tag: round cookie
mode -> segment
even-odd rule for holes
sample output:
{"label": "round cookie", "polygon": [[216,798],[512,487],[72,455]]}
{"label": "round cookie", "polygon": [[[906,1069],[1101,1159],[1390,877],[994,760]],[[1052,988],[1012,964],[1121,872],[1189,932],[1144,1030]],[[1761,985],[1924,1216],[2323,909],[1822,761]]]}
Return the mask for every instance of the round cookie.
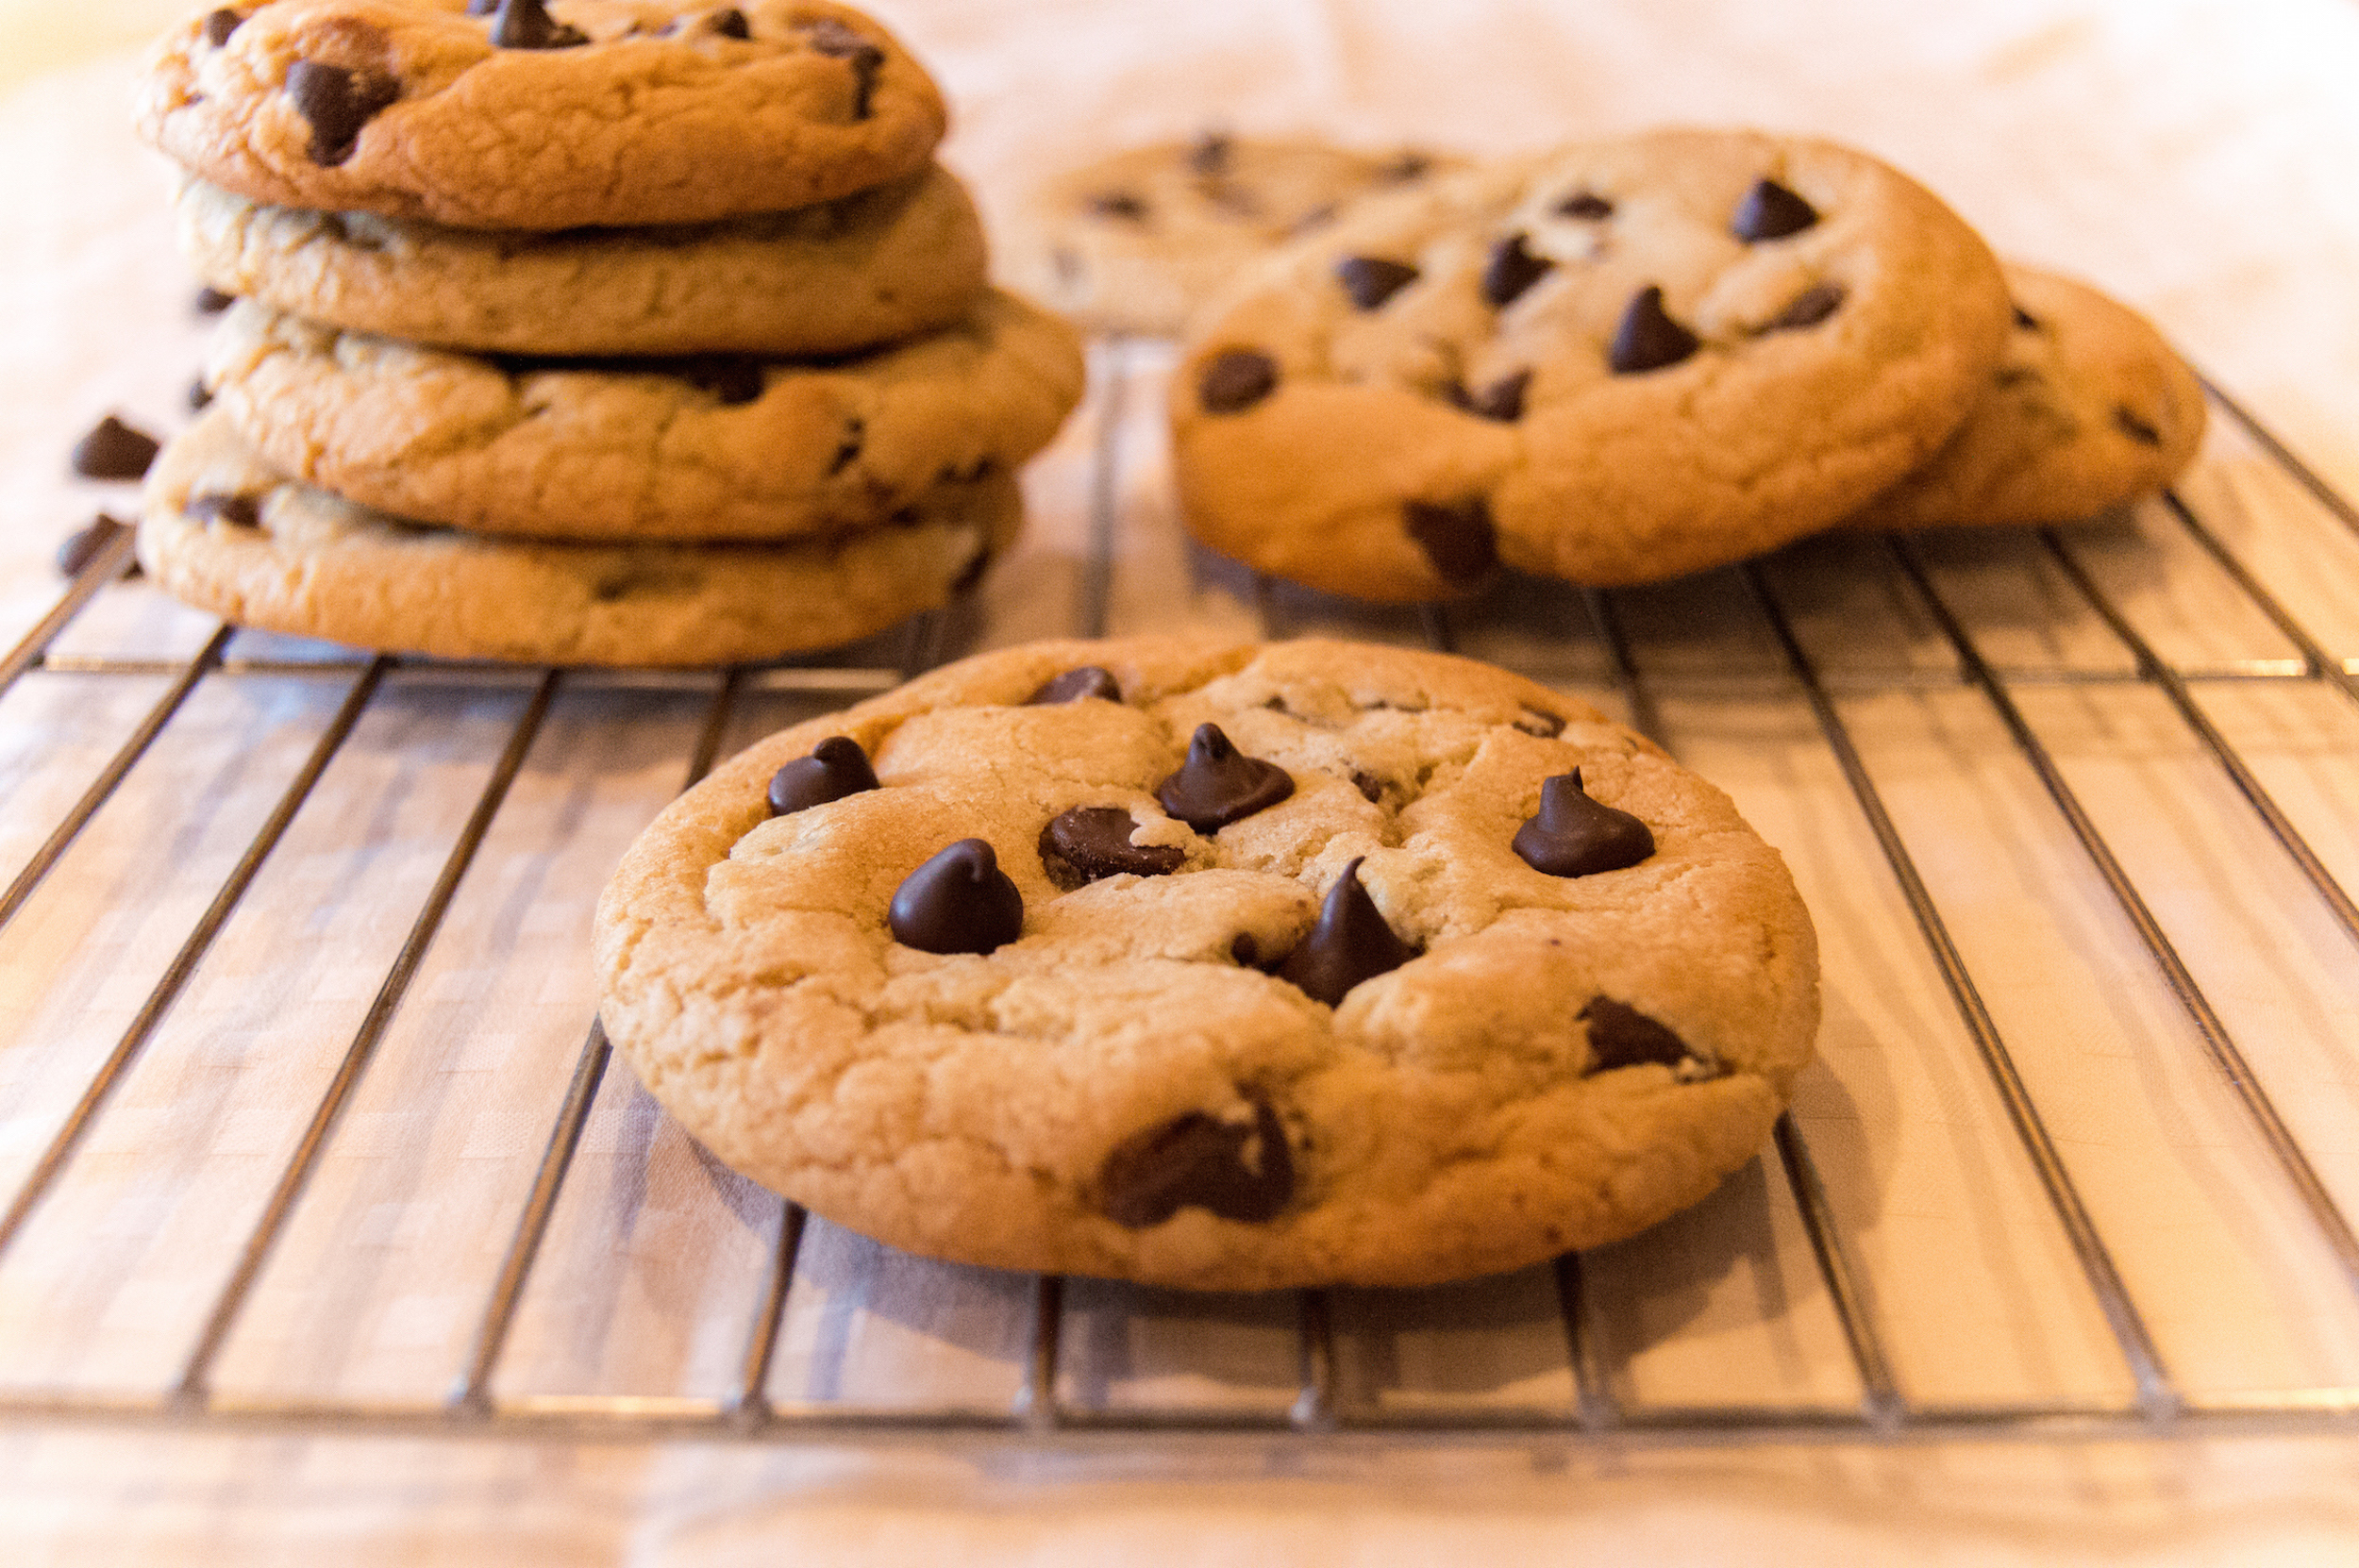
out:
{"label": "round cookie", "polygon": [[139,92],[136,123],[146,140],[205,180],[265,204],[335,211],[363,210],[466,227],[535,229],[697,223],[808,206],[918,172],[946,126],[944,101],[924,71],[873,18],[826,0],[744,0],[729,6],[639,0],[279,0],[194,15],[152,50]]}
{"label": "round cookie", "polygon": [[244,626],[363,646],[452,658],[573,664],[688,666],[757,661],[853,641],[949,598],[1012,541],[1021,523],[1022,498],[1011,477],[918,506],[888,525],[840,539],[778,546],[592,546],[489,541],[386,516],[291,480],[246,446],[220,414],[209,413],[166,447],[147,483],[138,552],[148,575],[175,597]]}
{"label": "round cookie", "polygon": [[722,1159],[796,1202],[896,1247],[970,1262],[1216,1290],[1419,1284],[1508,1269],[1631,1233],[1701,1197],[1758,1151],[1811,1050],[1818,1011],[1815,933],[1782,862],[1717,791],[1589,708],[1507,672],[1423,651],[1305,641],[1256,646],[1142,640],[1035,644],[975,658],[755,745],[662,813],[627,854],[602,898],[595,927],[605,1027],[653,1093]]}
{"label": "round cookie", "polygon": [[1238,270],[1285,240],[1331,220],[1339,206],[1366,192],[1417,184],[1457,162],[1413,150],[1372,155],[1309,139],[1253,139],[1217,135],[1129,149],[1063,174],[1029,193],[1012,222],[1001,265],[1012,284],[1096,331],[1177,336],[1190,316]]}
{"label": "round cookie", "polygon": [[2206,425],[2202,384],[2150,324],[2132,309],[2073,280],[2011,263],[2004,271],[2016,309],[2005,354],[1980,403],[1956,434],[1932,459],[1849,520],[1855,527],[1888,529],[1953,525],[2055,525],[2087,519],[2167,487],[2194,459]]}
{"label": "round cookie", "polygon": [[995,482],[1047,442],[1080,397],[1086,375],[1077,338],[1062,321],[995,291],[955,326],[850,360],[769,361],[727,355],[666,361],[480,357],[334,330],[243,300],[225,316],[208,348],[204,375],[218,407],[262,454],[296,477],[394,515],[500,535],[582,540],[771,540],[859,527],[932,492]]}
{"label": "round cookie", "polygon": [[460,349],[538,355],[837,354],[917,335],[962,319],[984,288],[988,262],[979,217],[960,180],[937,164],[919,175],[812,207],[704,225],[540,232],[466,230],[369,214],[262,206],[199,180],[184,180],[176,200],[180,247],[202,282],[341,328]]}
{"label": "round cookie", "polygon": [[2010,316],[1999,266],[1978,236],[1921,187],[1868,157],[1827,142],[1737,132],[1669,131],[1588,143],[1473,171],[1419,192],[1367,200],[1242,278],[1200,325],[1171,386],[1176,477],[1189,525],[1205,543],[1265,571],[1333,592],[1395,602],[1447,598],[1479,590],[1499,563],[1596,586],[1659,580],[1748,557],[1839,521],[1924,459],[1957,427],[1997,364]]}

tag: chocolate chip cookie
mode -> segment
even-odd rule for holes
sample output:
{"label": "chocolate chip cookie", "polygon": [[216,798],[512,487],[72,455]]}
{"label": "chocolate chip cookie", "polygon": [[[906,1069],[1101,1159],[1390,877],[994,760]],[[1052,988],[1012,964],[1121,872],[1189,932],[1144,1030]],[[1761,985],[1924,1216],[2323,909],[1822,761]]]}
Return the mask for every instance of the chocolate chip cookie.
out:
{"label": "chocolate chip cookie", "polygon": [[1414,186],[1458,162],[1415,149],[1369,154],[1310,139],[1263,139],[1213,135],[1127,150],[1059,175],[1027,195],[1010,228],[1005,261],[1010,281],[1095,330],[1171,336],[1233,273],[1278,243],[1330,221],[1340,207],[1364,192]]}
{"label": "chocolate chip cookie", "polygon": [[976,658],[754,746],[665,811],[629,852],[603,896],[595,928],[606,1030],[655,1095],[725,1161],[835,1221],[908,1250],[984,1264],[1234,1291],[1328,1283],[1416,1284],[1502,1270],[1630,1233],[1698,1198],[1758,1151],[1811,1049],[1818,1010],[1814,931],[1783,865],[1718,792],[1587,707],[1509,673],[1437,654],[1311,641],[1250,646],[1146,640],[1036,644]]}
{"label": "chocolate chip cookie", "polygon": [[1987,384],[2008,332],[2009,304],[1999,266],[1978,236],[1930,193],[1872,158],[1822,142],[1738,132],[1670,131],[1581,144],[1460,175],[1420,192],[1370,199],[1263,264],[1200,325],[1171,388],[1176,476],[1190,526],[1205,543],[1265,571],[1333,592],[1401,602],[1477,592],[1501,564],[1593,585],[1654,581],[1744,558],[1839,521],[1924,460],[1953,432]]}
{"label": "chocolate chip cookie", "polygon": [[467,227],[534,229],[697,223],[808,206],[919,172],[945,128],[945,104],[926,73],[874,19],[826,0],[744,0],[729,6],[650,0],[276,0],[201,12],[166,36],[150,55],[138,98],[137,122],[143,138],[205,180],[264,204],[335,211],[361,210]]}
{"label": "chocolate chip cookie", "polygon": [[939,493],[995,486],[1049,440],[1080,397],[1086,375],[1077,337],[1062,321],[995,291],[952,327],[856,358],[778,361],[727,354],[663,360],[475,356],[339,331],[243,300],[225,317],[209,348],[205,374],[218,408],[263,455],[294,476],[388,513],[489,534],[578,540],[768,540],[843,531]]}
{"label": "chocolate chip cookie", "polygon": [[938,164],[918,175],[813,207],[702,225],[543,232],[469,230],[367,214],[263,206],[198,180],[184,181],[176,201],[180,246],[199,276],[219,290],[341,328],[460,349],[538,355],[685,355],[710,352],[804,356],[854,351],[947,325],[965,315],[984,288],[987,259],[980,220],[962,183]]}
{"label": "chocolate chip cookie", "polygon": [[370,647],[456,658],[577,664],[687,666],[754,661],[853,641],[946,599],[1011,542],[1021,522],[1021,496],[1010,477],[917,504],[887,524],[839,539],[776,546],[591,545],[492,541],[390,517],[293,481],[245,445],[217,410],[168,445],[149,477],[138,549],[147,574],[174,596],[243,626]]}
{"label": "chocolate chip cookie", "polygon": [[1856,526],[1892,529],[1976,525],[2053,525],[2087,519],[2167,487],[2194,460],[2207,420],[2201,382],[2150,324],[2134,310],[2078,282],[2012,263],[2005,271],[2016,309],[2004,357],[1966,423],[1931,459],[1851,519]]}

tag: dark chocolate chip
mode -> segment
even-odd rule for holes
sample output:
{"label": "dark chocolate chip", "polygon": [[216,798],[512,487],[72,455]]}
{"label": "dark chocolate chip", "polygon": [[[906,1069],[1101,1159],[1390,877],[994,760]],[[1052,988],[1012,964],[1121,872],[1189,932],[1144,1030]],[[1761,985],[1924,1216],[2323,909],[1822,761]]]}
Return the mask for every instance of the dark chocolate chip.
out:
{"label": "dark chocolate chip", "polygon": [[1380,803],[1382,795],[1382,785],[1374,776],[1363,770],[1355,770],[1351,776],[1351,782],[1370,804]]}
{"label": "dark chocolate chip", "polygon": [[1094,698],[1121,703],[1124,699],[1118,681],[1109,671],[1097,666],[1084,666],[1063,673],[1043,685],[1027,699],[1027,706],[1058,705]]}
{"label": "dark chocolate chip", "polygon": [[745,356],[713,354],[659,362],[661,370],[715,396],[724,406],[738,406],[758,400],[766,389],[761,361]]}
{"label": "dark chocolate chip", "polygon": [[1376,175],[1379,182],[1386,184],[1400,184],[1423,178],[1432,169],[1432,160],[1430,156],[1418,151],[1405,151],[1378,169]]}
{"label": "dark chocolate chip", "polygon": [[2042,330],[2043,323],[2018,304],[2012,307],[2014,324],[2017,328],[2030,331]]}
{"label": "dark chocolate chip", "polygon": [[1609,364],[1617,375],[1639,374],[1677,364],[1691,357],[1700,345],[1700,339],[1668,316],[1662,307],[1662,289],[1651,284],[1633,296],[1624,313],[1609,351]]}
{"label": "dark chocolate chip", "polygon": [[1483,298],[1495,308],[1506,308],[1556,265],[1547,258],[1533,256],[1527,247],[1527,236],[1520,232],[1496,243],[1481,276],[1481,288]]}
{"label": "dark chocolate chip", "polygon": [[847,420],[845,435],[831,458],[828,474],[831,477],[840,474],[859,459],[864,447],[865,428],[863,420],[856,416]]}
{"label": "dark chocolate chip", "polygon": [[1258,940],[1250,933],[1239,933],[1230,943],[1230,957],[1239,966],[1251,968],[1260,966],[1261,954]]}
{"label": "dark chocolate chip", "polygon": [[1526,733],[1545,738],[1556,738],[1564,732],[1566,721],[1560,716],[1527,705],[1521,705],[1521,716],[1514,721],[1514,727]]}
{"label": "dark chocolate chip", "polygon": [[1356,985],[1401,966],[1418,954],[1419,949],[1399,940],[1359,881],[1360,859],[1353,859],[1330,892],[1311,934],[1280,965],[1276,974],[1316,1000],[1336,1007]]}
{"label": "dark chocolate chip", "polygon": [[1611,216],[1614,210],[1614,202],[1586,190],[1572,193],[1557,205],[1556,211],[1560,216],[1581,220],[1600,220]]}
{"label": "dark chocolate chip", "polygon": [[[91,524],[70,535],[60,545],[55,559],[59,575],[69,577],[77,576],[104,548],[131,525],[101,512]],[[125,563],[124,575],[137,570],[136,560]]]}
{"label": "dark chocolate chip", "polygon": [[1414,501],[1404,504],[1404,530],[1422,549],[1439,575],[1453,586],[1469,587],[1487,579],[1497,568],[1496,529],[1485,499],[1478,496],[1453,506]]}
{"label": "dark chocolate chip", "polygon": [[1838,285],[1821,281],[1810,287],[1798,295],[1764,327],[1765,331],[1797,330],[1815,326],[1832,316],[1845,299],[1845,291]]}
{"label": "dark chocolate chip", "polygon": [[235,301],[237,296],[209,286],[201,287],[194,297],[193,308],[202,314],[218,314],[227,309]]}
{"label": "dark chocolate chip", "polygon": [[571,48],[587,44],[590,39],[577,27],[556,22],[547,9],[545,0],[499,0],[490,29],[490,42],[496,48],[511,50],[546,50]]}
{"label": "dark chocolate chip", "polygon": [[709,23],[711,31],[717,36],[741,41],[751,40],[750,25],[744,12],[732,6],[714,13]]}
{"label": "dark chocolate chip", "polygon": [[1113,192],[1094,194],[1085,199],[1084,206],[1092,214],[1134,222],[1142,222],[1147,217],[1148,206],[1141,196],[1126,192]]}
{"label": "dark chocolate chip", "polygon": [[1380,258],[1356,256],[1346,259],[1336,265],[1336,275],[1346,292],[1359,309],[1365,311],[1377,309],[1399,291],[1420,276],[1417,267],[1397,261]]}
{"label": "dark chocolate chip", "polygon": [[1554,876],[1578,877],[1628,868],[1645,860],[1655,852],[1654,837],[1644,822],[1632,814],[1595,801],[1583,789],[1579,768],[1545,780],[1538,813],[1520,827],[1511,842],[1515,854],[1534,869]]}
{"label": "dark chocolate chip", "polygon": [[1278,364],[1268,355],[1253,350],[1228,350],[1207,362],[1199,375],[1198,395],[1201,406],[1209,413],[1232,413],[1247,409],[1270,394],[1280,383]]}
{"label": "dark chocolate chip", "polygon": [[1173,846],[1133,844],[1130,840],[1136,825],[1128,810],[1118,807],[1075,808],[1052,819],[1042,831],[1038,848],[1051,879],[1067,888],[1119,875],[1152,876],[1175,873],[1185,860],[1185,850]]}
{"label": "dark chocolate chip", "polygon": [[1135,1229],[1161,1224],[1186,1207],[1200,1207],[1220,1217],[1246,1223],[1264,1223],[1281,1212],[1293,1193],[1293,1169],[1283,1126],[1272,1107],[1256,1099],[1252,1125],[1231,1125],[1201,1112],[1192,1112],[1125,1141],[1109,1155],[1099,1173],[1100,1209],[1119,1225]]}
{"label": "dark chocolate chip", "polygon": [[242,12],[226,8],[213,9],[204,18],[203,36],[209,46],[216,48],[223,46],[243,24],[245,18]]}
{"label": "dark chocolate chip", "polygon": [[895,939],[906,946],[935,954],[988,954],[1020,936],[1024,914],[1021,893],[1012,879],[998,869],[993,846],[981,839],[966,839],[949,845],[913,872],[898,888],[889,907],[889,922]]}
{"label": "dark chocolate chip", "polygon": [[1194,173],[1201,175],[1215,176],[1228,174],[1231,163],[1233,147],[1230,137],[1218,133],[1208,133],[1192,144],[1186,155],[1187,167]]}
{"label": "dark chocolate chip", "polygon": [[812,48],[822,56],[848,59],[855,76],[854,120],[864,120],[870,116],[877,77],[886,58],[881,47],[834,17],[797,25],[805,33]]}
{"label": "dark chocolate chip", "polygon": [[261,521],[260,507],[258,498],[249,495],[220,493],[209,493],[192,496],[181,509],[187,518],[199,522],[218,521],[243,527],[259,527]]}
{"label": "dark chocolate chip", "polygon": [[1463,409],[1483,419],[1504,423],[1514,423],[1522,417],[1531,372],[1526,369],[1502,377],[1479,392],[1471,392],[1461,384],[1453,382],[1447,390],[1450,402]]}
{"label": "dark chocolate chip", "polygon": [[213,400],[214,394],[200,376],[192,380],[186,393],[187,404],[192,411],[203,411]]}
{"label": "dark chocolate chip", "polygon": [[811,754],[785,764],[774,775],[766,792],[773,817],[796,812],[881,787],[863,749],[852,739],[838,736],[821,741]]}
{"label": "dark chocolate chip", "polygon": [[391,77],[298,58],[289,67],[284,83],[288,97],[312,129],[308,155],[314,163],[333,167],[344,162],[354,154],[359,135],[371,119],[400,98],[400,84]]}
{"label": "dark chocolate chip", "polygon": [[1748,243],[1782,238],[1813,226],[1820,216],[1804,198],[1775,181],[1765,178],[1758,179],[1739,202],[1730,226],[1734,237]]}
{"label": "dark chocolate chip", "polygon": [[1589,1075],[1646,1063],[1675,1067],[1695,1055],[1671,1029],[1625,1004],[1600,994],[1592,997],[1577,1014],[1577,1020],[1587,1024],[1591,1058]]}
{"label": "dark chocolate chip", "polygon": [[71,467],[75,474],[85,477],[108,480],[132,480],[143,477],[159,449],[159,442],[109,414],[77,442],[71,454]]}
{"label": "dark chocolate chip", "polygon": [[1169,814],[1205,834],[1210,832],[1280,803],[1296,792],[1293,777],[1278,765],[1242,754],[1216,726],[1205,723],[1195,731],[1183,767],[1158,785],[1157,798]]}
{"label": "dark chocolate chip", "polygon": [[2124,405],[2116,405],[2112,412],[2113,421],[2116,427],[2133,440],[2149,446],[2159,447],[2163,442],[2162,434],[2156,426]]}

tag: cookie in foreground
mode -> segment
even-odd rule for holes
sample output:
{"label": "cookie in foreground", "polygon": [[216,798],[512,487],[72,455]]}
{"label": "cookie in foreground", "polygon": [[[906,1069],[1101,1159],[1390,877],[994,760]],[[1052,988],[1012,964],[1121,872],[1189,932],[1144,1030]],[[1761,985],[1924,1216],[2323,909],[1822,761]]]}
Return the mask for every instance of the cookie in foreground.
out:
{"label": "cookie in foreground", "polygon": [[915,1253],[976,1263],[1211,1290],[1432,1282],[1510,1269],[1631,1233],[1700,1198],[1758,1151],[1811,1052],[1818,1016],[1815,936],[1785,867],[1716,790],[1587,707],[1509,673],[1443,655],[1316,641],[1246,645],[1138,640],[1041,643],[977,657],[751,747],[668,809],[631,848],[602,898],[595,931],[606,1031],[652,1093],[725,1162],[830,1220]]}

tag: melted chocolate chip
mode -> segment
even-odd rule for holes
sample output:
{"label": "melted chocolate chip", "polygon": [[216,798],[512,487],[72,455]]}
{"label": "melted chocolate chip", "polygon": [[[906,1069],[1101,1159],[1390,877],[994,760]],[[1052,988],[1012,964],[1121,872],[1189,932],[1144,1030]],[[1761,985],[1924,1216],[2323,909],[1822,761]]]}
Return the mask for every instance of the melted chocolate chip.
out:
{"label": "melted chocolate chip", "polygon": [[1492,307],[1505,309],[1554,267],[1553,260],[1531,255],[1527,246],[1527,236],[1519,232],[1495,244],[1481,279],[1481,295]]}
{"label": "melted chocolate chip", "polygon": [[213,9],[204,18],[203,36],[209,46],[216,48],[223,46],[243,24],[245,18],[242,12],[226,8]]}
{"label": "melted chocolate chip", "polygon": [[1135,1229],[1161,1224],[1186,1207],[1200,1207],[1220,1217],[1246,1223],[1264,1223],[1281,1212],[1293,1193],[1292,1160],[1282,1124],[1270,1105],[1256,1099],[1251,1126],[1231,1125],[1201,1112],[1192,1112],[1125,1141],[1107,1157],[1098,1177],[1101,1211],[1120,1225]]}
{"label": "melted chocolate chip", "polygon": [[1646,1063],[1675,1067],[1695,1055],[1671,1029],[1625,1004],[1600,994],[1591,998],[1576,1016],[1587,1026],[1591,1057],[1588,1075]]}
{"label": "melted chocolate chip", "polygon": [[1439,575],[1453,586],[1470,587],[1489,577],[1498,566],[1495,527],[1485,498],[1478,496],[1453,506],[1415,501],[1404,505],[1404,527],[1410,538],[1420,546]]}
{"label": "melted chocolate chip", "polygon": [[1533,868],[1549,876],[1571,878],[1628,868],[1645,860],[1655,852],[1654,837],[1644,822],[1632,814],[1594,801],[1583,789],[1579,769],[1545,781],[1538,813],[1520,827],[1511,842],[1516,855]]}
{"label": "melted chocolate chip", "polygon": [[1524,411],[1526,395],[1531,377],[1531,370],[1526,369],[1501,378],[1479,392],[1471,392],[1461,384],[1453,383],[1447,390],[1447,395],[1454,405],[1481,418],[1502,423],[1512,423],[1520,419]]}
{"label": "melted chocolate chip", "polygon": [[157,440],[126,425],[110,413],[80,439],[73,449],[70,461],[74,473],[85,477],[106,480],[132,480],[143,477],[161,446]]}
{"label": "melted chocolate chip", "polygon": [[[91,524],[70,535],[59,546],[55,559],[59,574],[68,577],[76,576],[118,536],[128,529],[130,525],[101,512]],[[125,563],[123,575],[137,570],[136,560]]]}
{"label": "melted chocolate chip", "polygon": [[1166,812],[1202,833],[1209,833],[1284,801],[1296,792],[1293,777],[1278,765],[1242,754],[1216,726],[1205,723],[1195,731],[1183,767],[1158,785],[1157,797]]}
{"label": "melted chocolate chip", "polygon": [[1691,357],[1701,344],[1696,336],[1668,316],[1663,308],[1661,288],[1649,285],[1634,295],[1626,309],[1609,351],[1609,364],[1616,375],[1639,374],[1674,365]]}
{"label": "melted chocolate chip", "polygon": [[359,135],[371,119],[400,98],[400,84],[391,77],[298,58],[288,69],[284,86],[291,102],[312,129],[307,155],[317,164],[333,168],[348,160],[356,149]]}
{"label": "melted chocolate chip", "polygon": [[1730,226],[1733,236],[1748,243],[1782,238],[1813,226],[1820,215],[1804,198],[1775,181],[1765,178],[1758,179],[1739,202]]}
{"label": "melted chocolate chip", "polygon": [[881,788],[864,750],[849,737],[832,737],[820,742],[811,754],[790,762],[776,772],[768,787],[767,798],[772,817],[785,815]]}
{"label": "melted chocolate chip", "polygon": [[1418,268],[1405,263],[1380,258],[1354,256],[1338,262],[1335,270],[1338,279],[1357,309],[1369,312],[1380,308],[1396,293],[1419,276]]}
{"label": "melted chocolate chip", "polygon": [[2116,405],[2112,412],[2113,423],[2124,434],[2142,444],[2159,448],[2163,442],[2162,434],[2156,426],[2124,405]]}
{"label": "melted chocolate chip", "polygon": [[209,493],[192,496],[183,507],[183,514],[192,521],[204,522],[217,521],[243,527],[259,527],[261,522],[260,506],[257,497],[239,494]]}
{"label": "melted chocolate chip", "polygon": [[876,81],[885,59],[883,49],[838,19],[825,18],[798,25],[817,54],[849,60],[855,78],[854,121],[864,120],[871,114]]}
{"label": "melted chocolate chip", "polygon": [[1118,681],[1110,672],[1099,666],[1084,666],[1063,673],[1043,685],[1027,699],[1027,706],[1058,705],[1094,698],[1121,703],[1124,699]]}
{"label": "melted chocolate chip", "polygon": [[1832,316],[1847,296],[1839,285],[1821,281],[1812,286],[1797,296],[1775,317],[1765,325],[1764,331],[1799,330],[1816,325]]}
{"label": "melted chocolate chip", "polygon": [[1215,176],[1227,174],[1230,167],[1233,150],[1231,139],[1225,134],[1208,133],[1197,140],[1189,149],[1186,156],[1187,168],[1198,175]]}
{"label": "melted chocolate chip", "polygon": [[213,392],[200,376],[192,380],[186,393],[186,400],[191,411],[202,411],[210,405],[214,398]]}
{"label": "melted chocolate chip", "polygon": [[1148,212],[1148,205],[1141,196],[1126,192],[1095,193],[1084,200],[1085,209],[1096,215],[1133,222],[1144,222]]}
{"label": "melted chocolate chip", "polygon": [[227,309],[235,301],[237,296],[209,286],[200,288],[193,299],[193,308],[202,314],[218,314]]}
{"label": "melted chocolate chip", "polygon": [[752,35],[749,23],[742,10],[732,7],[725,8],[713,14],[709,23],[710,29],[714,35],[739,41],[749,41]]}
{"label": "melted chocolate chip", "polygon": [[2018,304],[2012,307],[2014,325],[2019,329],[2030,331],[2042,330],[2043,323]]}
{"label": "melted chocolate chip", "polygon": [[590,39],[577,28],[555,21],[546,8],[545,0],[499,0],[490,29],[489,40],[495,48],[513,50],[546,50],[571,48],[587,44]]}
{"label": "melted chocolate chip", "polygon": [[904,945],[933,954],[988,954],[1019,937],[1025,914],[1021,895],[1013,881],[998,869],[993,846],[981,839],[966,839],[949,845],[913,872],[898,888],[889,907],[889,923],[895,939]]}
{"label": "melted chocolate chip", "polygon": [[1227,350],[1206,363],[1198,379],[1199,403],[1208,413],[1230,413],[1244,410],[1268,396],[1278,387],[1280,376],[1277,362],[1265,354],[1251,350]]}
{"label": "melted chocolate chip", "polygon": [[1559,203],[1555,210],[1560,216],[1581,220],[1600,220],[1611,216],[1614,210],[1614,202],[1586,190],[1574,192]]}
{"label": "melted chocolate chip", "polygon": [[1336,1007],[1357,984],[1402,966],[1420,950],[1399,940],[1359,881],[1360,859],[1354,859],[1330,892],[1312,933],[1281,964],[1276,974],[1316,1000]]}
{"label": "melted chocolate chip", "polygon": [[1136,826],[1128,810],[1120,808],[1075,808],[1057,816],[1043,829],[1038,847],[1045,866],[1053,881],[1068,889],[1120,874],[1146,876],[1170,875],[1185,861],[1185,851],[1176,846],[1134,844],[1130,839]]}
{"label": "melted chocolate chip", "polygon": [[1351,782],[1370,804],[1380,804],[1382,796],[1382,785],[1374,776],[1363,770],[1355,770],[1351,776]]}

